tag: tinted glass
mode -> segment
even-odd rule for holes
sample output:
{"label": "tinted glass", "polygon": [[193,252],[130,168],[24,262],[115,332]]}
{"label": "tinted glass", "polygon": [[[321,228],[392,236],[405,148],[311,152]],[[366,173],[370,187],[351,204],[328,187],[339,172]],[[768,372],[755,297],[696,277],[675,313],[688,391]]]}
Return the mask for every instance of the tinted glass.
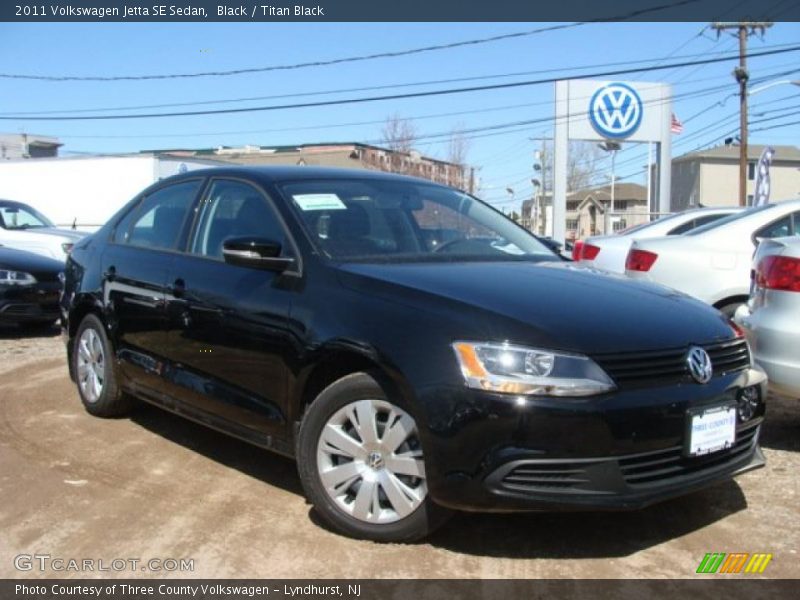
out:
{"label": "tinted glass", "polygon": [[553,260],[556,256],[532,235],[480,201],[456,190],[422,183],[355,179],[351,180],[317,181],[285,184],[282,189],[288,200],[294,205],[313,241],[328,255],[336,259],[433,260],[498,259]]}
{"label": "tinted glass", "polygon": [[764,227],[756,232],[755,237],[760,238],[768,238],[785,237],[791,235],[791,215],[788,215]]}
{"label": "tinted glass", "polygon": [[750,215],[773,209],[776,205],[772,204],[768,204],[763,206],[748,209],[738,212],[729,215],[707,224],[696,228],[686,233],[687,236],[698,235],[717,228],[750,216]]}
{"label": "tinted glass", "polygon": [[162,188],[146,197],[139,206],[132,226],[122,237],[121,241],[138,246],[165,249],[174,249],[177,244],[179,235],[197,192],[201,184],[201,180],[193,180],[172,185]]}
{"label": "tinted glass", "polygon": [[261,192],[251,185],[236,181],[216,180],[212,185],[203,201],[197,228],[191,246],[193,253],[222,259],[224,240],[232,238],[253,237],[280,243],[283,248],[285,244],[284,234],[279,221]]}
{"label": "tinted glass", "polygon": [[669,231],[667,235],[680,235],[696,227],[697,219],[692,220],[688,221],[677,227],[676,227]]}

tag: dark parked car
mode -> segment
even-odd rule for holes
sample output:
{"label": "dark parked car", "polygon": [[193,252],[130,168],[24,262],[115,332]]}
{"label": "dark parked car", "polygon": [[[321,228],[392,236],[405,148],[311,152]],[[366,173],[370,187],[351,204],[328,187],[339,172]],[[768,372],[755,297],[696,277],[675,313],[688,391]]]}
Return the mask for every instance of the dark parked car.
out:
{"label": "dark parked car", "polygon": [[60,315],[59,304],[59,294],[61,287],[59,276],[64,271],[64,263],[29,252],[4,247],[0,247],[0,322],[16,324],[23,326],[34,326],[53,325]]}
{"label": "dark parked car", "polygon": [[474,197],[427,181],[378,173],[302,168],[223,168],[188,173],[161,181],[130,202],[96,234],[78,243],[68,259],[63,307],[70,371],[87,411],[98,416],[122,415],[136,397],[265,448],[296,458],[304,491],[327,523],[347,534],[381,541],[418,539],[440,524],[451,509],[500,511],[563,508],[636,508],[690,491],[763,465],[757,434],[764,414],[765,375],[752,365],[746,341],[717,310],[666,288],[598,274],[562,260],[526,231]]}

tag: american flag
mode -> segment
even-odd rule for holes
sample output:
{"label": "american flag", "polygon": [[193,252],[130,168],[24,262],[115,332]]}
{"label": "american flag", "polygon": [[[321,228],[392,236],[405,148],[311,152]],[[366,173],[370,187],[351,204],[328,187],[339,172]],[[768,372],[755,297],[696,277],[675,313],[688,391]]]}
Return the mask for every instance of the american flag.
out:
{"label": "american flag", "polygon": [[671,118],[671,132],[674,134],[681,134],[683,130],[683,125],[674,113],[672,113]]}

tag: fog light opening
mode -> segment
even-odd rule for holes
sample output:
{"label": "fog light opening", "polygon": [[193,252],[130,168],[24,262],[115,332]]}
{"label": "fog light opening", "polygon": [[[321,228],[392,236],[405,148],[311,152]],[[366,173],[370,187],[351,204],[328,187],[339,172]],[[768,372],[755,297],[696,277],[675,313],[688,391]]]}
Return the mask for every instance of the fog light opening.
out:
{"label": "fog light opening", "polygon": [[742,389],[738,394],[737,401],[737,412],[741,422],[749,421],[755,414],[761,400],[760,395],[760,389],[756,386],[751,386]]}

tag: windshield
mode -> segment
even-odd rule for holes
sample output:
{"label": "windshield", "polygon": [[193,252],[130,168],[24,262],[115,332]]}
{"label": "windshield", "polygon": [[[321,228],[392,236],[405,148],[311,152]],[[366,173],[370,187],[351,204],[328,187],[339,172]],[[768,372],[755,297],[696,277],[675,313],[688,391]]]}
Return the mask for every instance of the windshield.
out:
{"label": "windshield", "polygon": [[750,215],[768,210],[776,206],[773,204],[768,204],[759,207],[749,208],[740,212],[736,212],[732,214],[691,230],[683,235],[689,236],[698,235],[727,224],[749,216]]}
{"label": "windshield", "polygon": [[281,189],[294,206],[314,243],[331,258],[343,260],[389,261],[444,260],[553,260],[558,257],[532,235],[501,214],[471,196],[452,189],[422,183],[379,180],[331,180],[284,184]]}
{"label": "windshield", "polygon": [[7,230],[22,230],[34,228],[53,227],[55,226],[43,215],[31,207],[14,203],[0,203],[0,226]]}

